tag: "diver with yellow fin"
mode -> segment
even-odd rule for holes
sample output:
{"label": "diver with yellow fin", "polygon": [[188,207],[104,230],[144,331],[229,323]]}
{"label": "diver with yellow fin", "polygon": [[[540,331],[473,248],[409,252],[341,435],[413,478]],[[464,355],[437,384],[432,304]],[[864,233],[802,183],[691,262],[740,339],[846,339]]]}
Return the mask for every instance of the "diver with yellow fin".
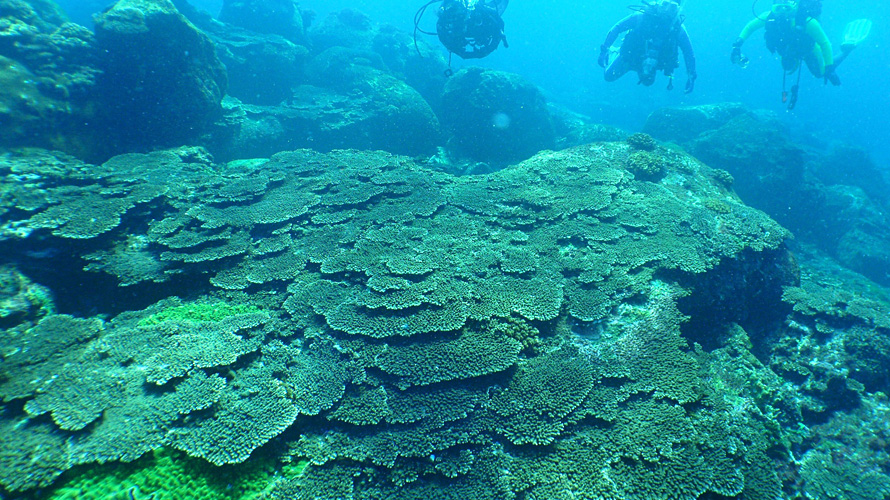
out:
{"label": "diver with yellow fin", "polygon": [[[834,57],[832,46],[818,19],[822,11],[822,0],[800,0],[796,1],[776,0],[769,11],[758,15],[745,26],[734,43],[731,54],[732,63],[745,67],[749,60],[741,52],[742,46],[751,35],[763,28],[767,49],[781,57],[783,69],[783,85],[782,96],[783,102],[787,102],[789,110],[794,108],[797,102],[802,65],[806,64],[807,68],[815,77],[820,78],[836,86],[841,83],[836,71],[837,66],[846,58],[853,49],[867,37],[871,27],[871,21],[863,19],[851,22],[847,27],[841,55]],[[790,95],[786,88],[787,76],[797,73],[796,82],[791,88]],[[755,0],[752,10],[756,8],[757,1]]]}

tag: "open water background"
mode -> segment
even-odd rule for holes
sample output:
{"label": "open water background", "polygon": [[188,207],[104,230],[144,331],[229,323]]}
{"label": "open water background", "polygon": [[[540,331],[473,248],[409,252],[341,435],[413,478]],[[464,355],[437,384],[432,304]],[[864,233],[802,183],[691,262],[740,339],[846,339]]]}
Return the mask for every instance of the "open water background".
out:
{"label": "open water background", "polygon": [[[810,133],[823,143],[840,140],[867,148],[882,167],[890,168],[890,41],[890,2],[879,0],[825,0],[821,22],[838,52],[846,23],[859,18],[869,18],[875,23],[870,36],[838,70],[843,86],[834,88],[804,72],[798,107],[793,113],[786,113],[780,99],[782,74],[778,60],[765,49],[761,34],[755,34],[743,48],[751,62],[746,70],[729,64],[730,46],[755,10],[760,13],[770,7],[771,0],[760,0],[753,6],[750,0],[685,0],[684,12],[698,60],[698,79],[695,92],[687,97],[681,92],[686,78],[683,66],[678,71],[675,91],[665,91],[666,79],[662,77],[650,88],[638,86],[633,73],[612,84],[606,84],[595,61],[597,50],[610,26],[629,13],[628,2],[601,0],[513,0],[504,16],[510,49],[500,48],[484,60],[452,61],[455,69],[472,64],[518,73],[541,87],[550,100],[565,104],[595,120],[632,130],[639,130],[649,113],[661,107],[732,101],[778,112],[799,132]],[[316,22],[339,9],[353,8],[368,14],[376,22],[392,24],[410,33],[415,12],[424,0],[302,0],[299,6],[317,12]],[[60,0],[60,4],[71,12],[74,20],[89,25],[85,0]],[[216,15],[220,8],[221,0],[192,0],[194,5]],[[421,27],[433,32],[435,23],[434,9],[429,9]],[[432,45],[441,47],[435,37],[425,37]]]}

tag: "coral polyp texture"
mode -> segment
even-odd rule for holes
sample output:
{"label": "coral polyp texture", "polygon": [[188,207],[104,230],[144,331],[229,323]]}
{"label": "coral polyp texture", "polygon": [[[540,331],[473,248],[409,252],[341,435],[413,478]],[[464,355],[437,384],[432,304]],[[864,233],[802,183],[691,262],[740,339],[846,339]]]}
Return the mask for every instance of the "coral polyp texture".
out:
{"label": "coral polyp texture", "polygon": [[[762,213],[740,203],[712,170],[683,153],[656,148],[649,152],[663,168],[658,176],[644,178],[628,169],[638,150],[626,143],[602,143],[542,154],[487,176],[454,177],[383,152],[336,151],[324,154],[301,150],[277,154],[270,159],[216,164],[199,148],[119,156],[102,165],[59,167],[67,159],[36,151],[10,152],[2,166],[6,178],[28,179],[27,192],[3,180],[3,246],[14,250],[34,245],[69,248],[82,271],[109,283],[104,293],[164,289],[169,297],[87,319],[47,311],[4,331],[0,384],[2,394],[0,480],[8,492],[68,484],[58,476],[79,465],[135,461],[155,449],[177,450],[220,467],[237,463],[301,464],[299,473],[270,475],[261,498],[569,498],[698,498],[709,494],[773,500],[783,485],[772,463],[786,461],[788,451],[770,442],[771,422],[755,409],[738,408],[710,371],[721,358],[686,341],[680,301],[720,280],[719,264],[737,260],[766,274],[778,272],[768,256],[784,255],[787,232]],[[153,497],[144,480],[120,491]]]}

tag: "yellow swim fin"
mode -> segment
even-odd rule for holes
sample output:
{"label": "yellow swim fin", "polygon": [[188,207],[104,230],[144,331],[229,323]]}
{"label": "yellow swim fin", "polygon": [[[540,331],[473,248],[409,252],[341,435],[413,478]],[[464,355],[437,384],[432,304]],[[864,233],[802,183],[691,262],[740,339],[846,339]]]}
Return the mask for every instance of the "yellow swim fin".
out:
{"label": "yellow swim fin", "polygon": [[844,33],[844,39],[842,43],[842,47],[851,49],[859,44],[866,39],[869,34],[872,27],[872,21],[865,19],[858,19],[847,24]]}

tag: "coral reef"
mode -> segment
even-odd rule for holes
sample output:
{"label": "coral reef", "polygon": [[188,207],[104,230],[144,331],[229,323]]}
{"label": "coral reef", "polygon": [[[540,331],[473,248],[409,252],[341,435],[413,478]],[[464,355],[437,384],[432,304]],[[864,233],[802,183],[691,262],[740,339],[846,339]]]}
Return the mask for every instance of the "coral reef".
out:
{"label": "coral reef", "polygon": [[628,170],[643,179],[658,179],[664,171],[664,167],[661,156],[650,153],[646,151],[637,151],[629,155],[627,161]]}
{"label": "coral reef", "polygon": [[38,500],[111,500],[149,499],[158,500],[185,498],[200,500],[237,500],[257,497],[267,485],[269,471],[273,464],[268,461],[259,460],[247,466],[214,467],[198,459],[190,458],[181,452],[165,449],[158,449],[129,464],[109,464],[99,467],[75,469],[64,475],[60,480],[61,484],[38,496]]}
{"label": "coral reef", "polygon": [[635,133],[626,138],[626,142],[635,149],[643,151],[652,151],[656,148],[658,144],[650,135],[643,133]]}
{"label": "coral reef", "polygon": [[[799,147],[775,117],[732,104],[661,110],[650,117],[644,133],[630,135],[544,101],[541,91],[514,75],[469,67],[446,81],[443,57],[409,35],[352,10],[336,11],[316,26],[293,0],[225,0],[221,22],[180,0],[120,0],[97,17],[97,35],[67,21],[50,1],[0,0],[0,113],[3,144],[57,147],[83,158],[32,148],[0,151],[0,498],[197,499],[716,499],[838,498],[861,500],[890,496],[890,403],[884,393],[890,374],[890,293],[878,283],[887,278],[887,179],[860,153]],[[866,277],[847,269],[805,244],[785,245],[793,232]],[[86,118],[95,125],[71,134],[65,123]],[[846,176],[851,164],[867,172],[867,180]],[[188,146],[137,153],[174,143]]]}
{"label": "coral reef", "polygon": [[44,286],[34,283],[19,271],[10,265],[0,266],[0,327],[9,328],[27,322],[33,322],[47,315],[56,312],[51,292]]}
{"label": "coral reef", "polygon": [[793,141],[787,126],[776,117],[767,113],[749,110],[740,105],[728,103],[715,105],[664,109],[651,114],[644,129],[659,139],[678,141],[697,157],[712,167],[726,171],[732,179],[732,186],[745,203],[763,210],[795,234],[798,239],[818,247],[850,268],[886,286],[890,283],[890,223],[886,214],[890,212],[890,182],[861,150],[842,145],[828,149],[802,146]]}
{"label": "coral reef", "polygon": [[[686,497],[714,494],[772,499],[783,484],[769,463],[782,458],[767,438],[776,432],[752,409],[730,419],[722,388],[702,377],[712,360],[684,340],[683,296],[698,297],[725,278],[719,270],[729,262],[773,276],[778,268],[769,256],[781,252],[787,233],[763,214],[740,204],[708,167],[679,152],[657,148],[650,152],[665,167],[661,179],[639,180],[619,162],[633,150],[627,143],[602,143],[537,155],[519,165],[485,176],[453,177],[382,152],[336,151],[325,155],[305,150],[277,154],[270,159],[217,164],[199,147],[121,156],[95,167],[36,151],[21,151],[7,156],[8,171],[31,180],[26,194],[1,198],[10,220],[4,253],[41,241],[48,243],[81,242],[81,266],[137,292],[155,282],[169,282],[168,294],[187,291],[189,299],[169,298],[99,320],[48,314],[37,325],[12,328],[3,343],[20,348],[3,355],[3,445],[20,452],[0,458],[3,487],[14,492],[52,484],[63,471],[96,462],[132,462],[160,447],[172,448],[219,466],[272,457],[310,464],[298,475],[268,479],[267,498],[429,496],[446,489],[477,498],[554,495],[573,490],[593,495],[657,497],[665,483]],[[738,294],[728,294],[720,305],[734,311]],[[732,210],[706,209],[707,200],[719,200]],[[582,473],[564,478],[566,465]],[[779,272],[774,281],[795,284]],[[52,441],[52,454],[37,450]],[[141,486],[132,494],[154,494]]]}

